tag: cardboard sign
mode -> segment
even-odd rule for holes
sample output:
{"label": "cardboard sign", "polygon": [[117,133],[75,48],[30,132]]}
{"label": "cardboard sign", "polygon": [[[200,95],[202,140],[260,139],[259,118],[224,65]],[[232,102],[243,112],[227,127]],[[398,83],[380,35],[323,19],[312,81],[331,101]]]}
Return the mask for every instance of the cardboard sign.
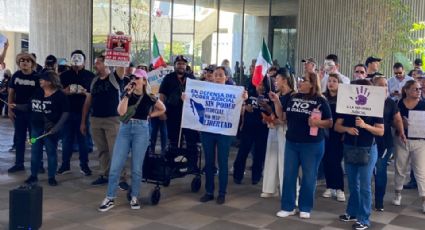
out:
{"label": "cardboard sign", "polygon": [[117,35],[113,34],[115,35],[108,35],[106,47],[106,50],[105,65],[110,66],[124,67],[128,67],[130,62],[131,40],[131,36],[121,35]]}
{"label": "cardboard sign", "polygon": [[408,137],[411,138],[425,138],[425,111],[420,111],[410,110],[409,113],[408,122],[409,120],[408,131]]}
{"label": "cardboard sign", "polygon": [[381,118],[383,117],[384,105],[386,97],[386,89],[383,87],[369,86],[361,85],[357,85],[339,84],[338,89],[337,103],[336,112],[341,114],[345,114],[363,116],[377,117]]}
{"label": "cardboard sign", "polygon": [[236,136],[243,102],[242,96],[245,88],[239,86],[225,85],[196,80],[187,79],[185,92],[186,96],[183,106],[182,121],[182,128],[186,128],[194,130],[207,132],[232,136]]}

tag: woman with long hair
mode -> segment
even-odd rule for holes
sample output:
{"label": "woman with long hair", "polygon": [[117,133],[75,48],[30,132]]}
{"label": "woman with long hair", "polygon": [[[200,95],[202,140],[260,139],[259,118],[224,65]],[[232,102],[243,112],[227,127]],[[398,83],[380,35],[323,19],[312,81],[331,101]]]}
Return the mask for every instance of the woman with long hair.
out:
{"label": "woman with long hair", "polygon": [[324,153],[324,140],[325,138],[324,129],[332,127],[332,115],[327,101],[321,94],[320,83],[317,74],[313,73],[306,73],[304,77],[300,79],[298,87],[298,93],[294,94],[283,106],[275,93],[269,93],[271,99],[274,103],[278,117],[287,121],[287,125],[286,140],[284,158],[284,170],[283,189],[281,203],[281,210],[276,215],[280,217],[286,217],[296,214],[295,206],[296,196],[296,184],[299,172],[299,168],[301,165],[302,177],[298,203],[300,214],[300,218],[306,219],[310,218],[310,213],[313,207],[318,168]]}
{"label": "woman with long hair", "polygon": [[[328,198],[336,196],[337,201],[343,202],[346,200],[344,192],[344,176],[342,166],[341,164],[343,156],[342,151],[343,146],[342,139],[342,135],[334,130],[333,127],[335,124],[336,119],[334,119],[333,126],[327,130],[328,132],[328,137],[325,141],[325,151],[323,159],[323,165],[327,188],[322,195],[323,197]],[[327,87],[324,95],[327,99],[332,113],[332,117],[336,118],[336,106],[338,90],[338,85],[343,83],[341,79],[338,74],[334,73],[330,73],[328,78]]]}
{"label": "woman with long hair", "polygon": [[[269,130],[267,142],[266,153],[263,176],[263,184],[261,197],[266,198],[276,196],[282,192],[283,173],[284,155],[286,125],[281,119],[275,118],[269,123]],[[277,72],[275,83],[276,89],[281,102],[287,101],[294,92],[294,82],[292,77],[290,74],[288,69],[284,68],[280,68]],[[274,117],[274,112],[270,106],[270,112]]]}
{"label": "woman with long hair", "polygon": [[402,97],[398,104],[398,107],[403,120],[404,133],[407,138],[406,143],[403,143],[400,139],[395,139],[395,196],[392,203],[397,206],[401,205],[401,200],[402,198],[401,193],[406,176],[408,172],[409,161],[417,182],[419,195],[422,199],[422,211],[425,212],[425,138],[421,137],[412,137],[409,133],[410,126],[415,125],[411,119],[408,118],[411,111],[425,111],[425,102],[421,98],[421,92],[423,89],[419,83],[414,80],[408,80],[402,89]]}
{"label": "woman with long hair", "polygon": [[[58,76],[54,71],[46,71],[40,75],[40,89],[37,90],[31,99],[30,109],[31,113],[30,117],[31,127],[31,175],[25,182],[29,184],[36,183],[38,180],[38,175],[43,156],[43,145],[46,149],[48,164],[48,184],[51,186],[56,186],[57,182],[55,178],[57,167],[57,148],[59,137],[59,133],[69,114],[69,107],[68,100],[62,89]],[[43,135],[47,135],[46,136],[37,140],[33,139]]]}
{"label": "woman with long hair", "polygon": [[115,143],[110,168],[107,195],[97,210],[104,212],[114,207],[114,200],[116,196],[116,192],[120,176],[128,155],[131,151],[131,194],[130,209],[140,209],[139,201],[138,199],[140,190],[140,186],[142,178],[142,168],[146,151],[149,145],[149,141],[150,137],[148,119],[162,115],[165,111],[165,107],[161,101],[156,99],[154,95],[150,94],[149,87],[147,80],[147,73],[143,70],[139,69],[134,73],[135,77],[125,88],[125,92],[119,104],[117,109],[121,122],[118,134]]}
{"label": "woman with long hair", "polygon": [[[339,115],[335,124],[334,130],[344,135],[344,145],[343,150],[345,166],[350,194],[345,214],[340,216],[339,219],[344,222],[357,221],[351,228],[358,230],[369,229],[370,223],[369,219],[371,211],[371,202],[372,198],[371,187],[371,181],[372,175],[377,159],[377,147],[375,143],[375,136],[383,136],[384,130],[383,119],[374,117],[349,115]],[[369,85],[373,84],[368,80],[367,79],[356,80],[353,84],[360,85]]]}

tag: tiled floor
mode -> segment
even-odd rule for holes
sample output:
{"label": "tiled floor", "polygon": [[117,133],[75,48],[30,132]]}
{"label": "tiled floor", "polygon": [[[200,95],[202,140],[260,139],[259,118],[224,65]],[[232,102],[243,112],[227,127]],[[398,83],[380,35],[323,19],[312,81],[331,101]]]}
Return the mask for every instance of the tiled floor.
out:
{"label": "tiled floor", "polygon": [[[261,191],[261,185],[252,186],[247,182],[241,185],[235,185],[230,179],[227,199],[225,204],[221,206],[217,205],[213,202],[202,204],[197,201],[202,194],[203,189],[198,193],[190,193],[190,186],[192,176],[174,180],[168,188],[161,188],[161,200],[157,206],[152,206],[149,202],[149,195],[154,186],[149,184],[142,184],[143,205],[141,210],[131,210],[125,197],[125,192],[119,192],[116,207],[105,213],[98,212],[97,207],[105,195],[106,186],[90,186],[91,181],[97,176],[85,177],[78,172],[77,153],[74,157],[72,174],[57,177],[60,184],[58,187],[51,187],[47,185],[46,175],[39,176],[44,190],[43,211],[43,222],[42,229],[77,229],[81,230],[110,229],[116,230],[133,229],[147,229],[151,230],[160,229],[168,230],[187,229],[218,230],[248,229],[304,229],[308,230],[317,229],[335,230],[340,229],[351,229],[351,225],[341,222],[337,219],[338,215],[344,213],[346,203],[341,203],[334,200],[319,197],[325,186],[317,186],[317,198],[311,220],[302,220],[296,216],[283,219],[275,217],[280,205],[279,198],[271,198],[267,199],[259,198]],[[402,206],[396,207],[389,204],[393,194],[391,189],[393,175],[390,171],[388,193],[385,200],[385,212],[373,212],[371,217],[372,221],[372,229],[386,229],[390,230],[413,229],[425,229],[425,214],[421,213],[421,202],[415,190],[408,190],[403,192]],[[14,160],[14,155],[6,150],[10,147],[13,131],[9,121],[2,118],[0,122],[0,229],[8,229],[9,190],[22,183],[29,174],[29,165],[27,160],[27,172],[8,175],[7,170]],[[97,169],[96,155],[92,154],[90,163],[93,169]],[[232,149],[232,160],[236,150]]]}

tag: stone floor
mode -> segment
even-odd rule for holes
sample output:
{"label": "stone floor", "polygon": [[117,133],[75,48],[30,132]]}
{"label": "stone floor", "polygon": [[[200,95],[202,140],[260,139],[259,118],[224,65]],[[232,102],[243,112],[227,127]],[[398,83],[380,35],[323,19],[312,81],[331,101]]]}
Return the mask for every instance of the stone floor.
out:
{"label": "stone floor", "polygon": [[[274,215],[279,209],[279,198],[260,199],[261,185],[252,186],[247,182],[241,185],[236,185],[230,180],[226,204],[219,206],[213,202],[202,204],[198,200],[202,194],[203,189],[198,193],[190,193],[190,183],[193,177],[189,176],[181,179],[172,180],[171,185],[166,188],[161,188],[161,199],[158,205],[152,206],[149,201],[150,192],[154,185],[142,184],[143,205],[141,210],[131,210],[125,197],[125,192],[119,192],[116,207],[105,213],[98,212],[97,207],[105,195],[106,186],[90,186],[91,181],[97,176],[85,177],[78,172],[78,162],[73,160],[73,173],[63,176],[58,176],[59,187],[48,187],[46,175],[40,175],[40,183],[43,187],[43,224],[41,229],[77,229],[81,230],[100,229],[147,229],[151,230],[160,229],[168,230],[179,229],[225,230],[240,229],[309,229],[325,229],[329,230],[344,229],[351,229],[351,224],[342,223],[337,219],[338,215],[344,213],[346,203],[320,197],[325,187],[317,186],[317,197],[311,220],[302,220],[296,216],[287,218],[278,218]],[[393,194],[391,189],[393,174],[390,171],[388,191],[385,204],[385,212],[373,212],[371,217],[372,223],[372,229],[389,229],[393,230],[410,229],[425,229],[425,214],[421,213],[421,202],[415,190],[403,192],[402,206],[396,207],[389,204]],[[14,160],[14,154],[7,151],[11,144],[13,131],[9,121],[1,117],[0,122],[0,229],[8,229],[9,201],[9,190],[22,183],[29,174],[28,156],[25,172],[8,175],[7,170]],[[90,164],[93,169],[97,169],[96,156],[92,154]],[[232,160],[236,149],[232,149]]]}

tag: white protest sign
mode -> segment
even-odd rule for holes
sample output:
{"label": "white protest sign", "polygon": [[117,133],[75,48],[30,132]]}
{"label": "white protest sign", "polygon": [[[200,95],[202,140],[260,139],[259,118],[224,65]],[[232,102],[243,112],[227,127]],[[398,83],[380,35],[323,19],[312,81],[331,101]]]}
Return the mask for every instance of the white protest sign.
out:
{"label": "white protest sign", "polygon": [[384,104],[386,97],[386,92],[384,87],[369,86],[363,85],[358,85],[338,84],[338,91],[336,112],[341,114],[345,114],[363,116],[377,117],[382,118],[383,116]]}
{"label": "white protest sign", "polygon": [[157,69],[152,71],[147,74],[148,78],[147,79],[151,88],[151,93],[155,95],[157,95],[159,92],[159,88],[165,76],[166,75],[172,72],[175,69],[171,66],[169,66],[166,68],[161,67]]}
{"label": "white protest sign", "polygon": [[410,110],[409,112],[408,121],[409,119],[408,132],[408,137],[411,138],[425,138],[425,111],[420,111]]}
{"label": "white protest sign", "polygon": [[244,91],[244,88],[240,86],[224,85],[202,81],[187,79],[185,95],[186,94],[183,106],[182,121],[182,128],[186,128],[194,130],[220,134],[231,136],[235,136],[237,132],[243,100],[242,96]]}

